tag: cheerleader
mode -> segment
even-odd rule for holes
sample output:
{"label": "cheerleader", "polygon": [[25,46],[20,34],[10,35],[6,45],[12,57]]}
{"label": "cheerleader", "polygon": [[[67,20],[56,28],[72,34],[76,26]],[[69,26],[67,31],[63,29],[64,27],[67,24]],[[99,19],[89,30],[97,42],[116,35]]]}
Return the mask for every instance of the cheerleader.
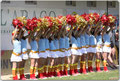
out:
{"label": "cheerleader", "polygon": [[74,75],[75,73],[74,69],[76,68],[74,67],[75,65],[75,58],[77,54],[78,56],[78,50],[77,52],[78,46],[78,44],[75,36],[73,32],[72,31],[71,43],[72,43],[71,52],[71,58],[70,71],[70,75]]}
{"label": "cheerleader", "polygon": [[93,28],[92,27],[90,31],[89,44],[90,46],[89,51],[90,49],[88,58],[89,66],[89,71],[92,72],[93,72],[92,61],[93,61],[93,57],[96,53],[96,39],[94,35],[95,35],[95,29]]}
{"label": "cheerleader", "polygon": [[100,27],[97,31],[95,36],[96,36],[97,43],[96,50],[97,54],[96,52],[96,70],[97,72],[101,72],[100,67],[100,53],[101,55],[103,51],[102,50],[102,43],[103,45],[102,38],[101,31]]}
{"label": "cheerleader", "polygon": [[91,51],[89,46],[90,46],[89,42],[90,34],[88,28],[85,34],[85,37],[86,47],[88,59],[87,58],[88,62],[88,70],[89,72],[93,72],[92,67],[92,61],[90,59],[90,53]]}
{"label": "cheerleader", "polygon": [[23,31],[22,35],[23,33],[21,40],[21,45],[22,57],[21,68],[19,68],[20,76],[21,81],[22,80],[26,80],[25,76],[24,75],[24,71],[25,63],[28,58],[27,49],[27,40],[25,39],[27,39],[29,35],[24,36],[24,35],[26,31],[27,30]]}
{"label": "cheerleader", "polygon": [[30,36],[28,39],[28,41],[31,47],[31,50],[29,56],[31,61],[30,68],[30,79],[36,79],[35,74],[37,67],[38,63],[37,65],[39,57],[38,51],[37,40],[35,37],[36,33],[35,31],[31,31]]}
{"label": "cheerleader", "polygon": [[86,74],[86,60],[87,52],[86,48],[85,35],[84,37],[85,30],[81,32],[80,38],[81,48],[82,46],[81,50],[82,54],[80,64],[81,68],[80,66],[80,73]]}
{"label": "cheerleader", "polygon": [[78,29],[80,29],[76,27],[74,31],[73,30],[75,37],[75,38],[77,42],[77,50],[76,48],[77,53],[75,55],[75,59],[73,67],[74,65],[74,71],[75,75],[76,75],[80,74],[78,72],[77,66],[78,68],[78,62],[81,55],[82,54],[79,50],[81,46],[80,43],[80,39],[78,34],[79,34],[78,30],[79,31]]}
{"label": "cheerleader", "polygon": [[60,30],[63,31],[60,35],[59,44],[59,52],[60,50],[59,59],[59,65],[58,66],[60,71],[60,75],[63,76],[64,75],[63,72],[63,66],[64,64],[63,63],[65,55],[65,37],[64,30],[65,32],[64,28]]}
{"label": "cheerleader", "polygon": [[70,33],[68,32],[67,31],[68,28],[66,26],[65,35],[65,53],[64,66],[64,71],[63,71],[65,76],[68,76],[68,67],[70,63],[70,57],[71,55],[70,48],[69,39],[70,41],[69,37]]}
{"label": "cheerleader", "polygon": [[48,70],[47,69],[49,65],[50,52],[49,42],[48,38],[49,38],[51,32],[48,32],[45,38],[45,46],[46,50],[45,53],[47,56],[46,61],[45,59],[44,72],[45,77],[49,77],[48,74]]}
{"label": "cheerleader", "polygon": [[23,30],[21,30],[16,27],[12,34],[12,38],[13,50],[11,57],[12,66],[12,70],[13,80],[18,80],[17,71],[18,68],[20,68],[20,62],[22,61],[21,50],[21,39],[20,41],[21,37],[21,31]]}
{"label": "cheerleader", "polygon": [[54,37],[55,33],[52,33],[49,39],[50,53],[50,63],[48,69],[48,75],[49,77],[53,77],[55,74],[54,75],[55,71],[55,66],[54,68],[55,63],[53,62],[55,62],[55,58],[57,58],[56,49],[54,42]]}
{"label": "cheerleader", "polygon": [[40,37],[39,35],[38,46],[39,54],[38,67],[38,78],[41,78],[42,79],[46,77],[47,66],[46,68],[45,66],[47,55],[45,52],[46,48],[45,47],[45,39],[43,35],[45,34],[45,31],[43,29],[42,32],[40,33],[42,33]]}
{"label": "cheerleader", "polygon": [[59,61],[61,52],[59,50],[59,40],[60,36],[58,34],[60,33],[56,32],[54,42],[54,44],[56,48],[56,54],[57,58],[55,58],[55,67],[54,65],[55,69],[55,76],[60,77],[61,77],[59,65],[60,64]]}
{"label": "cheerleader", "polygon": [[112,28],[111,27],[109,31],[106,26],[103,30],[103,44],[104,42],[103,51],[103,55],[102,55],[104,60],[103,61],[104,71],[107,72],[108,72],[107,65],[106,67],[107,61],[106,62],[107,59],[110,52],[111,54],[111,50],[110,43],[111,45],[109,33],[110,32]]}

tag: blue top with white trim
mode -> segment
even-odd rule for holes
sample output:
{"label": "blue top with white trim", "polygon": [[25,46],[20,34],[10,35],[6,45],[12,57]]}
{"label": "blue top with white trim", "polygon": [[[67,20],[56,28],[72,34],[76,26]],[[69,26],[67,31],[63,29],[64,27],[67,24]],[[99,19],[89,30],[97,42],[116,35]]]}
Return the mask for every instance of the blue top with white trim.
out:
{"label": "blue top with white trim", "polygon": [[36,51],[38,50],[37,41],[35,40],[31,40],[30,44],[31,48],[31,50]]}
{"label": "blue top with white trim", "polygon": [[60,48],[65,48],[65,38],[60,38],[59,41],[59,48],[62,49]]}
{"label": "blue top with white trim", "polygon": [[52,40],[54,41],[54,46],[55,44],[56,49],[59,49],[59,40],[57,39]]}
{"label": "blue top with white trim", "polygon": [[50,43],[49,42],[50,50],[55,50],[56,48],[54,44],[54,41],[52,39]]}
{"label": "blue top with white trim", "polygon": [[89,45],[89,38],[90,36],[89,35],[85,33],[85,39],[86,45]]}
{"label": "blue top with white trim", "polygon": [[40,39],[38,42],[38,46],[39,46],[38,50],[41,51],[45,51],[46,50],[45,45],[45,39]]}
{"label": "blue top with white trim", "polygon": [[48,49],[49,49],[49,41],[46,37],[45,39],[45,48]]}
{"label": "blue top with white trim", "polygon": [[110,45],[108,44],[112,43],[110,41],[110,36],[108,34],[104,34],[103,36],[104,44]]}
{"label": "blue top with white trim", "polygon": [[103,41],[102,43],[102,36],[101,35],[97,35],[96,37],[97,43],[97,45],[102,45]]}
{"label": "blue top with white trim", "polygon": [[21,46],[22,52],[26,52],[27,50],[27,40],[21,39]]}
{"label": "blue top with white trim", "polygon": [[72,47],[78,47],[78,44],[76,39],[74,39],[76,38],[72,36],[71,39]]}
{"label": "blue top with white trim", "polygon": [[69,41],[69,37],[66,36],[65,39],[65,47],[67,50],[70,46]]}
{"label": "blue top with white trim", "polygon": [[96,39],[94,35],[90,35],[89,42],[90,45],[96,45]]}
{"label": "blue top with white trim", "polygon": [[21,41],[19,40],[15,40],[13,41],[13,45],[14,49],[13,47],[13,52],[20,54],[21,52]]}
{"label": "blue top with white trim", "polygon": [[81,47],[80,42],[80,37],[77,37],[78,48],[79,47]]}
{"label": "blue top with white trim", "polygon": [[81,46],[86,46],[85,37],[84,35],[80,35],[80,42]]}

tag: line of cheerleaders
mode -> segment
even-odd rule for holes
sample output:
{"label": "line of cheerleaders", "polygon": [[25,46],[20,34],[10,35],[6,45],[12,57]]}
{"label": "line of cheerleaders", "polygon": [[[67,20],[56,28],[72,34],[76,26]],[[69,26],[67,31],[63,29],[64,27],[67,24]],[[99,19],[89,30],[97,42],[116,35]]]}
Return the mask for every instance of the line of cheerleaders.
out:
{"label": "line of cheerleaders", "polygon": [[[11,57],[11,62],[13,63],[12,72],[13,76],[13,80],[18,80],[17,71],[19,71],[20,76],[20,80],[26,80],[26,79],[24,75],[24,71],[25,63],[28,58],[30,58],[31,63],[30,64],[30,79],[36,79],[35,75],[36,69],[38,72],[38,78],[42,78],[41,79],[55,76],[58,77],[71,75],[75,75],[80,73],[86,74],[86,64],[88,64],[88,70],[89,72],[93,72],[92,61],[93,63],[93,57],[96,53],[96,60],[95,62],[96,66],[96,70],[97,72],[101,72],[100,67],[100,54],[102,54],[104,60],[103,61],[104,71],[107,72],[108,70],[106,65],[107,53],[108,55],[111,51],[111,47],[110,46],[111,42],[110,41],[110,37],[108,34],[112,29],[114,27],[110,26],[103,26],[101,23],[96,25],[91,25],[87,24],[86,26],[82,27],[79,28],[79,30],[78,30],[78,26],[73,25],[75,27],[73,27],[69,24],[66,25],[60,29],[56,30],[53,33],[53,29],[49,28],[40,28],[39,30],[35,29],[32,31],[30,31],[26,36],[26,32],[28,32],[28,30],[24,28],[20,28],[17,26],[16,25],[15,29],[12,34],[12,43],[14,48]],[[31,50],[28,56],[27,47],[27,40],[28,38],[28,42],[31,47]],[[79,72],[78,69],[78,62],[80,62],[80,67]],[[68,73],[68,69],[69,69],[69,73]],[[69,32],[68,30],[69,28]]]}

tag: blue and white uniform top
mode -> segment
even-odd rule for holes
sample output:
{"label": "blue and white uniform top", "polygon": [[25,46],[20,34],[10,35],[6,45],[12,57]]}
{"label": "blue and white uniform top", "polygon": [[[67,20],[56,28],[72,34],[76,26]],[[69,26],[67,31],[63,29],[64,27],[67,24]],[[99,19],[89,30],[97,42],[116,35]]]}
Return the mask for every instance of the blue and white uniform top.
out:
{"label": "blue and white uniform top", "polygon": [[85,46],[86,46],[85,37],[83,34],[81,35],[80,36],[80,43],[82,47]]}
{"label": "blue and white uniform top", "polygon": [[35,40],[31,40],[30,44],[32,52],[33,51],[38,51],[37,41]]}
{"label": "blue and white uniform top", "polygon": [[103,41],[102,43],[102,36],[101,35],[97,35],[96,37],[97,43],[97,45],[102,45]]}
{"label": "blue and white uniform top", "polygon": [[94,35],[90,35],[89,42],[89,43],[91,46],[96,45],[96,39]]}
{"label": "blue and white uniform top", "polygon": [[45,45],[45,39],[43,38],[38,41],[38,47],[39,45],[38,49],[40,53],[40,51],[45,51],[46,50]]}
{"label": "blue and white uniform top", "polygon": [[76,39],[74,39],[76,38],[72,36],[71,39],[72,47],[78,47],[78,44]]}
{"label": "blue and white uniform top", "polygon": [[110,40],[110,36],[108,34],[104,34],[103,36],[104,44],[106,45],[110,45],[111,44]]}
{"label": "blue and white uniform top", "polygon": [[70,48],[69,39],[69,37],[65,36],[65,47],[66,49]]}
{"label": "blue and white uniform top", "polygon": [[50,50],[56,50],[56,48],[53,40],[51,40],[49,44],[50,48]]}
{"label": "blue and white uniform top", "polygon": [[59,47],[60,49],[64,49],[65,47],[65,38],[60,38],[59,41]]}
{"label": "blue and white uniform top", "polygon": [[80,41],[80,37],[77,37],[78,48],[79,47],[81,47]]}
{"label": "blue and white uniform top", "polygon": [[57,39],[52,40],[54,41],[54,46],[55,44],[56,49],[59,49],[59,40]]}
{"label": "blue and white uniform top", "polygon": [[45,40],[45,49],[49,49],[50,48],[49,45],[49,41],[46,37]]}
{"label": "blue and white uniform top", "polygon": [[89,44],[89,40],[90,36],[89,35],[85,33],[85,42],[88,47]]}
{"label": "blue and white uniform top", "polygon": [[21,41],[20,40],[16,40],[16,38],[13,42],[13,52],[19,54],[21,53]]}
{"label": "blue and white uniform top", "polygon": [[27,50],[27,40],[21,39],[21,48],[22,52],[26,52]]}

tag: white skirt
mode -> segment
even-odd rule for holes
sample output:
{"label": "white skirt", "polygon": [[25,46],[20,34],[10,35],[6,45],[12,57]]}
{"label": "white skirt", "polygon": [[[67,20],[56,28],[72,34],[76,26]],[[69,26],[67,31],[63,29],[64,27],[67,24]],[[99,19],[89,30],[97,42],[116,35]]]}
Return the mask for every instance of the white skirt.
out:
{"label": "white skirt", "polygon": [[13,54],[12,54],[10,59],[12,63],[13,62],[21,62],[22,60],[22,55],[17,56]]}
{"label": "white skirt", "polygon": [[38,53],[34,53],[30,52],[29,55],[30,58],[39,59],[39,54]]}
{"label": "white skirt", "polygon": [[47,58],[48,56],[49,55],[45,52],[40,52],[39,54],[39,58]]}
{"label": "white skirt", "polygon": [[58,57],[65,57],[65,52],[58,51]]}
{"label": "white skirt", "polygon": [[50,51],[48,50],[45,51],[45,52],[47,55],[47,57],[52,57],[50,55]]}
{"label": "white skirt", "polygon": [[96,46],[95,48],[91,47],[89,49],[90,51],[88,52],[92,53],[96,53]]}
{"label": "white skirt", "polygon": [[57,51],[50,51],[50,54],[52,58],[58,58],[58,56]]}
{"label": "white skirt", "polygon": [[81,48],[82,55],[83,54],[87,54],[87,52],[86,48]]}
{"label": "white skirt", "polygon": [[28,54],[26,53],[27,54],[22,54],[22,59],[27,60],[28,58]]}
{"label": "white skirt", "polygon": [[78,55],[82,56],[80,55],[84,54],[82,53],[82,49],[78,49]]}
{"label": "white skirt", "polygon": [[88,53],[91,52],[90,47],[88,48],[86,48],[86,50]]}
{"label": "white skirt", "polygon": [[76,55],[78,55],[78,50],[75,49],[71,49],[71,54]]}
{"label": "white skirt", "polygon": [[109,47],[103,46],[103,52],[110,53],[111,53],[111,47]]}
{"label": "white skirt", "polygon": [[98,47],[96,47],[96,52],[103,52],[103,49]]}
{"label": "white skirt", "polygon": [[65,52],[65,56],[67,56],[67,57],[71,56],[71,51],[70,50],[66,50]]}

